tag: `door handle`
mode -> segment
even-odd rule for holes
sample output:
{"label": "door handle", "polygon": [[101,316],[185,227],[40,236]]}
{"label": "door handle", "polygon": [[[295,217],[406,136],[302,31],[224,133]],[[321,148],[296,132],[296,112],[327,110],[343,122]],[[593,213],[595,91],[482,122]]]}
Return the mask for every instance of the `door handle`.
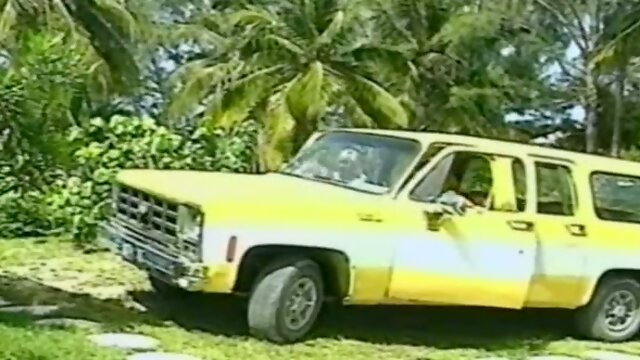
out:
{"label": "door handle", "polygon": [[377,223],[382,222],[382,219],[372,214],[366,213],[359,213],[358,216],[359,220],[365,222],[373,222]]}
{"label": "door handle", "polygon": [[529,221],[519,220],[512,220],[507,222],[507,223],[513,230],[520,231],[526,231],[528,232],[533,230],[534,226],[533,222]]}
{"label": "door handle", "polygon": [[567,224],[566,227],[569,233],[574,236],[578,236],[583,237],[587,235],[585,225],[581,224]]}

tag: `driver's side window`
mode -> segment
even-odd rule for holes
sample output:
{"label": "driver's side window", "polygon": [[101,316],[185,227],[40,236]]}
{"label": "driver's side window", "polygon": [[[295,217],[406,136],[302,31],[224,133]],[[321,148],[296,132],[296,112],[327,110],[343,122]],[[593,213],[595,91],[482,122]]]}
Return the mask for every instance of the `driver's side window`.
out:
{"label": "driver's side window", "polygon": [[488,207],[491,199],[491,192],[493,181],[491,169],[491,160],[490,155],[470,152],[456,152],[445,157],[419,182],[410,195],[411,199],[416,201],[425,202],[433,201],[437,197],[447,192],[453,192],[466,198],[477,206]]}

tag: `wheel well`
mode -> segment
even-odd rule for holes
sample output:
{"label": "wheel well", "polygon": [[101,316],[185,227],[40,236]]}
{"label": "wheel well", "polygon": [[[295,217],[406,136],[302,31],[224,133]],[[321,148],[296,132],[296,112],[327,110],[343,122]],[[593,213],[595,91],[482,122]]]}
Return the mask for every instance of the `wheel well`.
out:
{"label": "wheel well", "polygon": [[237,279],[234,287],[234,291],[240,293],[245,293],[249,292],[256,278],[262,269],[275,259],[288,256],[299,256],[311,259],[317,263],[321,269],[327,296],[341,299],[345,297],[348,293],[350,277],[350,265],[347,255],[340,251],[331,249],[297,246],[271,245],[255,246],[248,250],[243,256],[240,263]]}
{"label": "wheel well", "polygon": [[608,279],[613,278],[630,278],[635,280],[640,283],[640,269],[609,269],[600,275],[594,286],[590,290],[588,294],[586,301],[590,300],[598,287],[602,283]]}

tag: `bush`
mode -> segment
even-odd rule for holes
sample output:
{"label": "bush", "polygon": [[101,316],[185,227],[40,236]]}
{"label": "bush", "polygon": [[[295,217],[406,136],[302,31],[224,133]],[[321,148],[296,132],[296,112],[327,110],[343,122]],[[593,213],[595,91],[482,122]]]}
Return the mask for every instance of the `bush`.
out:
{"label": "bush", "polygon": [[72,127],[68,140],[75,145],[74,166],[65,173],[55,177],[54,181],[44,189],[33,191],[26,197],[11,193],[4,196],[0,202],[0,211],[6,210],[0,218],[0,235],[6,237],[41,235],[59,231],[71,232],[78,241],[85,241],[94,238],[97,223],[102,219],[109,204],[112,181],[118,170],[126,168],[187,169],[221,171],[248,172],[255,170],[255,146],[258,126],[251,121],[230,130],[198,128],[189,136],[182,136],[156,123],[153,119],[143,119],[115,116],[108,121],[93,119],[84,127]]}
{"label": "bush", "polygon": [[640,149],[636,147],[633,147],[628,149],[621,151],[620,157],[623,159],[627,160],[636,161],[640,161]]}

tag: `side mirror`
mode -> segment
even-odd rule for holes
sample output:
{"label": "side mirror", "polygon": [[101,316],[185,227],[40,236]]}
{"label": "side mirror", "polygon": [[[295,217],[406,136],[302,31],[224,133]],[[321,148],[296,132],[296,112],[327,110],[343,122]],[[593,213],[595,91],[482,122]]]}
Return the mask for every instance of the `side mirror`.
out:
{"label": "side mirror", "polygon": [[446,213],[443,208],[440,204],[428,204],[424,211],[424,216],[427,223],[427,229],[430,231],[439,231],[442,225],[442,222],[447,219]]}
{"label": "side mirror", "polygon": [[443,221],[444,214],[442,213],[435,213],[425,212],[425,216],[427,223],[427,230],[436,232],[440,230],[442,219]]}

